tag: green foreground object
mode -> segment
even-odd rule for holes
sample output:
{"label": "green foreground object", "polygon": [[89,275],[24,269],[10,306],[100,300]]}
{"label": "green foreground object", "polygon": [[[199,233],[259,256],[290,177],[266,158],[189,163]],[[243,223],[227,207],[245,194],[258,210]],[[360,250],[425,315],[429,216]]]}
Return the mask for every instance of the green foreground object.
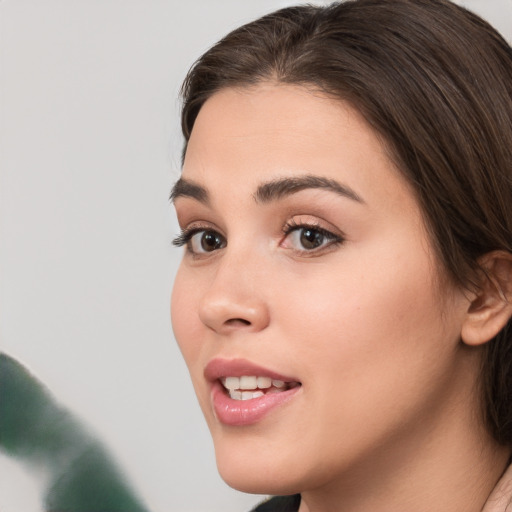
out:
{"label": "green foreground object", "polygon": [[148,512],[130,488],[122,474],[99,441],[91,435],[71,413],[58,405],[48,390],[19,363],[7,355],[0,353],[0,450],[30,467],[41,469],[51,475],[44,500],[44,510],[50,512]]}

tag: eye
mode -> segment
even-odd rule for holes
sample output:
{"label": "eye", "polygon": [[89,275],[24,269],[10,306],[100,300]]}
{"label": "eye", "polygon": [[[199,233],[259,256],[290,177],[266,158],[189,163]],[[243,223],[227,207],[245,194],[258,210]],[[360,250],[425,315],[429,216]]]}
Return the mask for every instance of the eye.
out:
{"label": "eye", "polygon": [[316,229],[308,228],[305,227],[294,230],[290,235],[294,245],[300,244],[301,247],[307,250],[315,249],[323,245],[326,237],[323,233]]}
{"label": "eye", "polygon": [[342,243],[344,240],[342,236],[335,234],[317,225],[301,224],[292,223],[285,225],[284,232],[286,236],[282,244],[283,247],[293,249],[302,253],[311,253],[319,251],[332,245]]}
{"label": "eye", "polygon": [[193,254],[203,254],[212,252],[226,247],[227,243],[226,239],[216,231],[211,229],[197,228],[192,228],[194,229],[185,230],[177,237],[173,241],[173,245],[180,247],[181,246],[186,245],[189,252]]}

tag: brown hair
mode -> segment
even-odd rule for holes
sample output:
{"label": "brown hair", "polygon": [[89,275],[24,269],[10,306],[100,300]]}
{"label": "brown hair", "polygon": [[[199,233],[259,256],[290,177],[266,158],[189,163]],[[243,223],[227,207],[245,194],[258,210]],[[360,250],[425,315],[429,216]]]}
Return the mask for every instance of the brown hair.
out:
{"label": "brown hair", "polygon": [[[233,31],[204,54],[191,69],[183,85],[182,131],[187,142],[199,111],[206,100],[219,89],[235,86],[245,86],[268,80],[312,87],[351,103],[383,138],[396,164],[415,190],[441,262],[455,281],[463,287],[473,283],[480,255],[499,249],[512,252],[512,49],[491,26],[474,14],[446,0],[349,0],[326,7],[301,6],[282,9]],[[486,422],[494,438],[502,444],[512,444],[512,328],[510,323],[486,346],[482,374]]]}

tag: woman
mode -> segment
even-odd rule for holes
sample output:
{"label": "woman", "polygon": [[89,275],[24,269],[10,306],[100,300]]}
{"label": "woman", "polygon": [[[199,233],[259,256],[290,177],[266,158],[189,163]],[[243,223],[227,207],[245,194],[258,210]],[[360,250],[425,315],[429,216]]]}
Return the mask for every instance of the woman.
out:
{"label": "woman", "polygon": [[286,8],[234,31],[198,59],[184,83],[182,124],[185,141],[183,174],[171,193],[182,231],[174,243],[186,246],[172,297],[173,326],[213,438],[219,471],[229,485],[246,492],[291,496],[270,500],[260,510],[339,511],[458,511],[505,510],[507,480],[488,498],[508,465],[512,436],[510,320],[512,309],[512,49],[481,19],[446,0],[356,0],[325,7]]}

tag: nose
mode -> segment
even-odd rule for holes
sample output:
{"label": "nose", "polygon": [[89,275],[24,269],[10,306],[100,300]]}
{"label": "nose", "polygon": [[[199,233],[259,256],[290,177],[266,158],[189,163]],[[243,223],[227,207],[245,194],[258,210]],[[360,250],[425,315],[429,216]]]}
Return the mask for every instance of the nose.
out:
{"label": "nose", "polygon": [[235,262],[231,259],[226,258],[218,267],[215,277],[201,299],[199,307],[199,318],[205,326],[219,334],[227,334],[238,331],[253,332],[259,332],[268,326],[270,319],[268,303],[265,297],[264,283],[257,264],[252,266],[249,260]]}

